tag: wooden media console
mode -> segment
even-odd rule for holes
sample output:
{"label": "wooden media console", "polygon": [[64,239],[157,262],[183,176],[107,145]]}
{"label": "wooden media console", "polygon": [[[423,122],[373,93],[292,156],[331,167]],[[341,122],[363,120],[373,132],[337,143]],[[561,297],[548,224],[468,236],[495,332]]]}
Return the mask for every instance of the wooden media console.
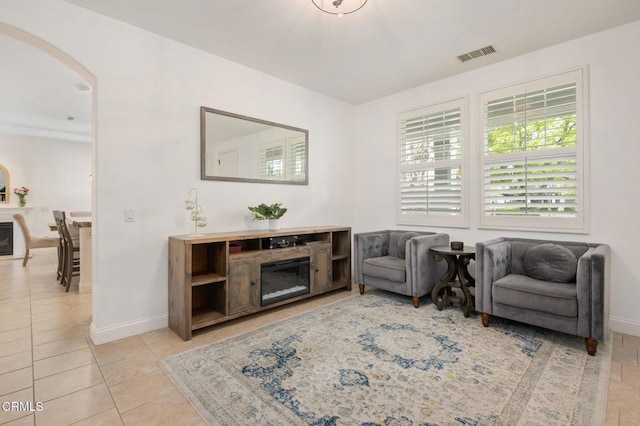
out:
{"label": "wooden media console", "polygon": [[[198,329],[338,289],[351,290],[351,229],[347,227],[317,227],[313,228],[292,228],[275,231],[248,231],[206,234],[201,236],[186,235],[169,237],[169,326],[184,340],[191,339],[193,330]],[[285,288],[272,290],[267,295],[262,287],[263,274],[271,277],[270,287],[285,285]],[[292,281],[289,289],[284,282]],[[286,295],[291,290],[291,298]]]}

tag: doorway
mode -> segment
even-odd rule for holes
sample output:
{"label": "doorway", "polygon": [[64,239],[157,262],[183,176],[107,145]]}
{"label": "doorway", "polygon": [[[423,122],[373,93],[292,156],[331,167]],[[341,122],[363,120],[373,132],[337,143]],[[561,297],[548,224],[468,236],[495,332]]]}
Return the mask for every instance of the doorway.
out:
{"label": "doorway", "polygon": [[[0,22],[0,50],[5,58],[13,58],[0,66],[0,81],[7,82],[1,88],[3,95],[0,105],[0,137],[4,138],[3,162],[12,161],[12,187],[31,185],[28,204],[32,207],[28,214],[30,226],[38,234],[46,234],[53,219],[51,209],[63,209],[67,211],[92,209],[93,215],[93,261],[95,262],[96,220],[95,216],[97,175],[95,167],[96,150],[95,131],[96,79],[85,67],[53,45],[22,30]],[[92,289],[92,318],[95,318],[96,285]],[[59,172],[51,172],[55,167]],[[91,280],[95,285],[95,276]]]}

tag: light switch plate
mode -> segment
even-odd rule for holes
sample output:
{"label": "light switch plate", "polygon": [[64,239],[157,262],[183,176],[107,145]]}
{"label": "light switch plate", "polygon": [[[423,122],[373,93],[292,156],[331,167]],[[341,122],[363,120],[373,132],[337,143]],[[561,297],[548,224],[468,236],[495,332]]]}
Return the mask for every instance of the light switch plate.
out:
{"label": "light switch plate", "polygon": [[132,209],[125,209],[125,222],[133,222],[135,221],[135,217],[134,210]]}

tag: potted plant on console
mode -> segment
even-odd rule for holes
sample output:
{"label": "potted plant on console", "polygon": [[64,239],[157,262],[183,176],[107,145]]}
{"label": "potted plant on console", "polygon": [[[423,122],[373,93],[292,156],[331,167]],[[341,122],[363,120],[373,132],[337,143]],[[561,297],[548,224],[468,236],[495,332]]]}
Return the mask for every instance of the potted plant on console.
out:
{"label": "potted plant on console", "polygon": [[269,220],[269,230],[279,230],[279,219],[287,212],[287,208],[282,207],[282,203],[276,203],[269,205],[262,203],[257,206],[253,207],[247,207],[251,212],[253,220]]}

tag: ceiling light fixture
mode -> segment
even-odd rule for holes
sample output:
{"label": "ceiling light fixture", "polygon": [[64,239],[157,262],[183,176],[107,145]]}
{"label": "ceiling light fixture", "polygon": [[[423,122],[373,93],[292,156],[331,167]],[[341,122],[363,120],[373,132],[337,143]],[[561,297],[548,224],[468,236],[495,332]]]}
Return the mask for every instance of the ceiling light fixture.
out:
{"label": "ceiling light fixture", "polygon": [[326,13],[339,16],[340,17],[355,12],[360,9],[366,4],[368,0],[312,0],[313,4],[319,9]]}

